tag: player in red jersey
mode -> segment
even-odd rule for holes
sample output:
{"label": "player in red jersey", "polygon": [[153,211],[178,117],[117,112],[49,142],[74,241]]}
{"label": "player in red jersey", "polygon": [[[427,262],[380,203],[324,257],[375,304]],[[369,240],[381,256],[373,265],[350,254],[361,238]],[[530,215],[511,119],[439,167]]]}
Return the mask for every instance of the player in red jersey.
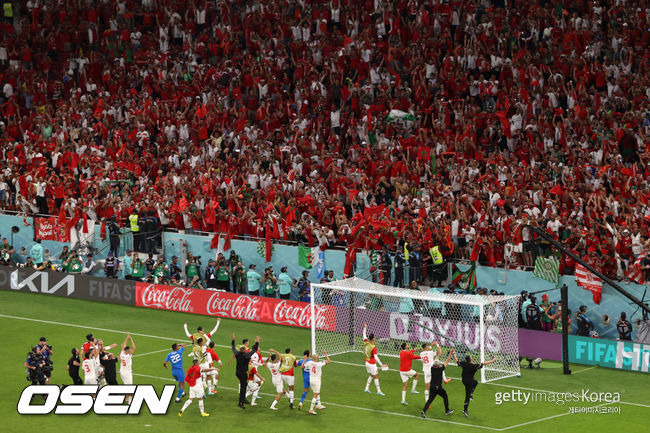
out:
{"label": "player in red jersey", "polygon": [[420,393],[416,389],[419,375],[416,371],[412,369],[412,362],[416,359],[421,359],[419,355],[415,355],[415,349],[410,350],[407,342],[401,344],[400,359],[400,376],[403,383],[402,396],[401,404],[407,405],[406,398],[406,392],[408,385],[408,380],[412,377],[413,379],[411,393],[416,394]]}
{"label": "player in red jersey", "polygon": [[201,416],[206,417],[210,415],[205,412],[203,400],[204,396],[204,390],[202,378],[202,374],[214,370],[214,367],[206,368],[201,368],[198,359],[194,357],[192,367],[188,368],[185,379],[189,386],[189,397],[179,412],[178,416],[182,417],[183,413],[192,402],[194,398],[198,399],[199,408],[201,412]]}

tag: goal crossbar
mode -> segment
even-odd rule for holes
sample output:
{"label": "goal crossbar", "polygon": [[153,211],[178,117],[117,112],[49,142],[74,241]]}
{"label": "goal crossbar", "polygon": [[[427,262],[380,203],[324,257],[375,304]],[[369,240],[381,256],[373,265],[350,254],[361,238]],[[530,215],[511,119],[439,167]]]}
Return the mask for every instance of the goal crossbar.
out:
{"label": "goal crossbar", "polygon": [[[408,298],[428,301],[477,306],[482,306],[509,299],[517,298],[517,296],[507,295],[491,295],[485,296],[474,294],[439,293],[419,291],[388,286],[370,282],[356,277],[349,278],[328,283],[311,283],[312,299],[313,297],[313,290],[317,288],[335,290],[343,290],[347,292],[371,294],[399,298]],[[367,286],[372,285],[366,288],[358,286]]]}

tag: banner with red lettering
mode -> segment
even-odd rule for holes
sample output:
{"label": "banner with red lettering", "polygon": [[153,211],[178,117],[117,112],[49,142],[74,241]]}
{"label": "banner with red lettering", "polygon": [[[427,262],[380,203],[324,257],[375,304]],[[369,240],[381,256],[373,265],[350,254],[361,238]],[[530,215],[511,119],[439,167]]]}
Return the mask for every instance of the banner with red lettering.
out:
{"label": "banner with red lettering", "polygon": [[[207,290],[136,282],[136,306],[236,319],[307,328],[311,327],[311,311],[310,304],[288,300],[262,297]],[[336,331],[336,307],[315,304],[316,329]]]}
{"label": "banner with red lettering", "polygon": [[66,232],[65,227],[59,224],[56,217],[47,217],[49,218],[36,217],[34,220],[34,234],[36,239],[45,240],[49,240],[61,242],[69,242],[70,240]]}

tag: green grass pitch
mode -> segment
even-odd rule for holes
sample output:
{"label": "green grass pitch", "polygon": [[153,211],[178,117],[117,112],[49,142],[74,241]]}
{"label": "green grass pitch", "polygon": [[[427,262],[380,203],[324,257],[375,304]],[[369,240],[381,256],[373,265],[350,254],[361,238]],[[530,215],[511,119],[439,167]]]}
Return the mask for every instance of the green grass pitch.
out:
{"label": "green grass pitch", "polygon": [[[532,432],[585,431],[589,432],[646,431],[650,408],[647,374],[573,365],[574,375],[564,376],[559,363],[543,362],[542,369],[522,370],[522,377],[479,385],[470,407],[470,419],[462,415],[464,391],[459,379],[460,369],[450,365],[446,372],[453,380],[446,387],[454,414],[445,417],[440,399],[435,400],[426,421],[418,417],[424,402],[423,394],[407,394],[408,407],[401,405],[401,388],[396,359],[387,359],[392,370],[380,373],[381,385],[386,397],[363,393],[366,375],[360,353],[336,356],[323,372],[322,401],[327,407],[316,416],[308,416],[306,411],[290,410],[286,399],[281,400],[277,413],[268,409],[272,398],[270,380],[263,388],[259,406],[241,411],[236,405],[234,365],[228,365],[230,337],[234,331],[238,338],[260,336],[263,354],[270,348],[281,351],[290,346],[298,356],[309,346],[309,330],[225,319],[213,340],[218,345],[217,352],[225,363],[220,373],[219,394],[206,398],[205,408],[212,416],[201,418],[195,401],[181,419],[176,415],[180,405],[172,402],[167,416],[151,416],[146,409],[138,416],[99,416],[92,414],[81,416],[20,416],[15,409],[21,392],[27,384],[23,365],[26,353],[43,335],[54,348],[52,384],[70,383],[65,367],[71,348],[80,346],[89,331],[109,344],[122,342],[126,331],[132,332],[137,348],[133,362],[134,382],[160,385],[174,383],[170,371],[161,366],[173,340],[185,342],[182,324],[187,321],[191,330],[200,324],[210,330],[215,319],[203,316],[113,305],[41,295],[2,291],[0,295],[0,374],[3,379],[3,391],[0,395],[1,432],[12,432],[60,433],[93,429],[112,432],[180,432],[223,431],[236,432],[245,430],[358,432],[363,431],[383,432],[414,431],[479,432],[483,431]],[[622,402],[601,406],[620,413],[570,413],[570,408],[600,406],[599,403],[567,403],[563,405],[549,402],[495,404],[498,393],[547,391],[560,392],[581,392],[583,388],[598,392],[619,392]],[[296,375],[296,397],[300,398],[302,379]],[[269,371],[262,367],[262,375],[270,379]],[[416,360],[413,367],[419,371],[422,365]],[[424,391],[421,381],[417,389]]]}

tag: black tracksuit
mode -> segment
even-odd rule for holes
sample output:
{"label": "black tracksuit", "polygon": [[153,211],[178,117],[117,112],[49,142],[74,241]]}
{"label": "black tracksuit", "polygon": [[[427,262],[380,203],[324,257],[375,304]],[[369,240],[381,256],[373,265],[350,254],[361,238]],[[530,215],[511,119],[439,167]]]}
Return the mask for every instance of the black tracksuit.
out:
{"label": "black tracksuit", "polygon": [[239,380],[240,384],[239,403],[242,404],[246,402],[246,390],[248,383],[248,367],[252,356],[258,349],[259,343],[255,343],[249,352],[241,352],[236,349],[234,340],[232,340],[231,347],[236,360],[236,375]]}

